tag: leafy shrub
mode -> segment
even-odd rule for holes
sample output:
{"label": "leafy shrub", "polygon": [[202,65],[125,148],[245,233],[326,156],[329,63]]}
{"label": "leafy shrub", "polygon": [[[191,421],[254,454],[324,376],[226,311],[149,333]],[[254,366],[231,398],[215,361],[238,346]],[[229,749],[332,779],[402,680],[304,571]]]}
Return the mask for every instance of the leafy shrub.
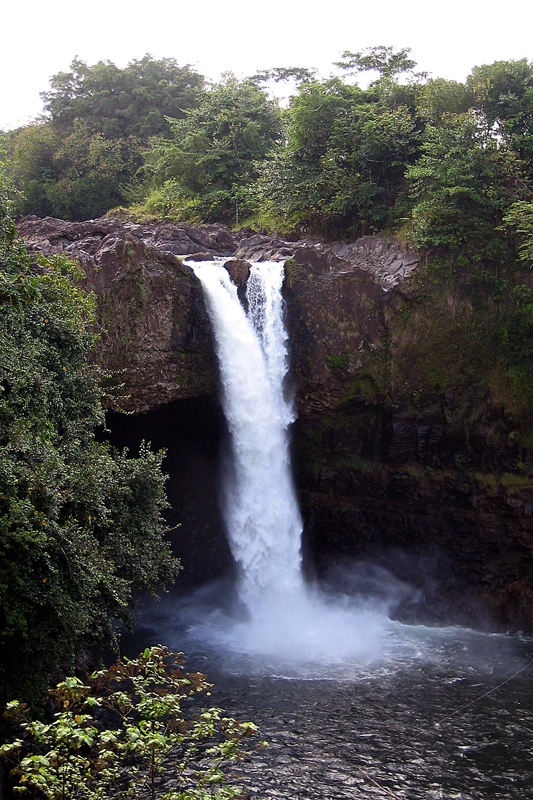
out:
{"label": "leafy shrub", "polygon": [[113,667],[94,673],[86,683],[74,677],[65,678],[50,694],[58,710],[52,723],[28,720],[25,707],[16,702],[8,704],[7,715],[19,724],[22,736],[0,748],[0,755],[13,765],[12,774],[17,780],[14,791],[21,795],[36,794],[52,800],[98,800],[108,798],[148,797],[152,800],[163,797],[167,800],[228,800],[242,793],[235,786],[223,786],[226,766],[240,756],[239,743],[258,729],[253,723],[240,723],[224,714],[220,708],[212,707],[197,709],[199,697],[209,699],[211,686],[202,674],[185,672],[182,654],[176,654],[159,645],[148,649],[136,659],[118,661]]}
{"label": "leafy shrub", "polygon": [[36,265],[16,238],[5,185],[0,172],[0,680],[9,696],[37,701],[46,689],[50,672],[60,664],[71,662],[82,647],[90,644],[113,643],[117,636],[117,622],[132,625],[134,606],[132,587],[152,591],[175,578],[178,565],[164,539],[165,477],[161,470],[163,453],[155,454],[145,445],[136,460],[95,440],[95,428],[105,422],[100,400],[99,372],[87,364],[94,341],[92,326],[94,299],[79,288],[80,269],[63,258],[42,259]]}

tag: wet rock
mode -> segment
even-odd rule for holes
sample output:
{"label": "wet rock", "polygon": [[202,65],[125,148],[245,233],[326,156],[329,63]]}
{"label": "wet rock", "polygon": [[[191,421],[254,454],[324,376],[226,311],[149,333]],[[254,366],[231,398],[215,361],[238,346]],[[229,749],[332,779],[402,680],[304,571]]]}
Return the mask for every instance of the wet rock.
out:
{"label": "wet rock", "polygon": [[250,272],[250,263],[244,259],[236,258],[225,262],[224,266],[229,273],[233,283],[237,286],[241,288],[246,285]]}
{"label": "wet rock", "polygon": [[195,261],[195,262],[212,261],[213,259],[213,254],[205,252],[201,252],[197,253],[194,253],[187,256],[188,260]]}
{"label": "wet rock", "polygon": [[363,237],[352,243],[339,243],[325,244],[309,240],[286,240],[278,236],[256,234],[241,241],[235,255],[252,261],[283,260],[294,257],[300,263],[325,257],[327,263],[334,264],[343,263],[347,270],[361,270],[369,273],[386,292],[404,284],[411,278],[419,263],[418,255],[401,245],[393,238],[388,239],[381,237]]}
{"label": "wet rock", "polygon": [[[86,274],[84,285],[97,295],[97,321],[103,331],[93,357],[111,372],[110,384],[125,384],[118,392],[120,400],[107,399],[111,408],[117,404],[125,410],[144,412],[175,400],[214,394],[216,390],[216,364],[213,352],[210,327],[200,285],[193,273],[168,247],[159,249],[155,243],[162,231],[152,230],[148,237],[146,227],[107,219],[78,223],[50,219],[26,218],[19,227],[20,234],[25,237],[30,252],[43,252],[49,255],[63,252],[72,258],[78,259]],[[181,227],[176,233],[179,237],[186,235]],[[189,237],[186,248],[192,248],[194,243]]]}
{"label": "wet rock", "polygon": [[[359,249],[345,250],[346,259],[336,254],[340,247],[307,240],[288,241],[279,236],[258,234],[249,228],[235,233],[220,225],[157,224],[151,225],[106,217],[82,222],[69,222],[51,218],[27,217],[19,226],[19,234],[25,239],[30,252],[50,255],[63,252],[79,261],[86,273],[86,285],[98,295],[99,320],[105,331],[94,356],[109,368],[123,372],[125,407],[132,410],[147,410],[176,399],[214,391],[216,372],[209,327],[200,286],[191,270],[180,262],[180,255],[198,261],[234,253],[228,265],[242,295],[251,260],[277,259],[294,263],[291,270],[287,267],[287,289],[293,327],[297,330],[295,349],[297,372],[308,377],[314,388],[307,394],[309,407],[324,410],[336,404],[340,386],[332,378],[330,356],[334,359],[342,347],[339,364],[345,359],[347,376],[357,373],[363,348],[378,346],[380,334],[379,308],[383,294],[381,284],[372,279],[372,264],[378,264],[382,274],[389,263],[399,276],[398,262],[404,257],[403,249],[376,239],[377,255],[373,256],[369,237]],[[331,308],[339,318],[336,332],[331,329]],[[358,265],[347,260],[354,255]],[[306,279],[297,281],[298,271]],[[322,335],[326,326],[330,334]]]}
{"label": "wet rock", "polygon": [[412,414],[403,414],[397,416],[392,423],[392,436],[389,448],[389,456],[391,460],[396,463],[406,463],[410,459],[413,452],[417,446],[417,433],[415,419]]}
{"label": "wet rock", "polygon": [[399,246],[396,240],[377,237],[364,236],[353,243],[337,243],[331,247],[335,255],[365,271],[368,271],[384,290],[391,290],[411,277],[418,265],[419,259],[417,254]]}

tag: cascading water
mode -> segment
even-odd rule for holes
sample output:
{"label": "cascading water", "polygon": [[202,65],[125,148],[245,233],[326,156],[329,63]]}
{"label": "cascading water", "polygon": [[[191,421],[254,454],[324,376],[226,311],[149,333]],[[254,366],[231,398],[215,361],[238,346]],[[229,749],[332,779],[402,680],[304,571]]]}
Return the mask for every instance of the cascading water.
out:
{"label": "cascading water", "polygon": [[374,608],[354,608],[354,603],[337,597],[329,600],[317,590],[305,585],[301,567],[301,546],[302,524],[290,471],[288,428],[294,417],[291,403],[285,397],[284,384],[288,368],[287,335],[283,322],[283,304],[281,290],[284,272],[282,262],[263,262],[252,265],[247,287],[247,314],[240,303],[236,287],[220,262],[204,262],[191,265],[202,284],[214,332],[222,382],[222,402],[231,438],[231,466],[225,479],[225,520],[231,549],[239,568],[239,595],[249,611],[249,618],[245,623],[232,620],[229,625],[219,624],[193,626],[199,634],[245,652],[297,661],[344,659],[368,660],[376,656],[386,616]]}
{"label": "cascading water", "polygon": [[195,265],[194,269],[203,286],[215,332],[223,389],[223,405],[231,436],[232,467],[225,484],[225,518],[232,551],[240,570],[240,595],[252,612],[258,612],[267,598],[300,594],[303,588],[300,553],[302,524],[290,474],[287,428],[294,418],[291,406],[284,398],[283,385],[287,370],[287,338],[282,319],[281,285],[283,280],[283,263],[266,262],[253,265],[247,287],[248,315],[244,311],[229,275],[222,265],[215,263]]}

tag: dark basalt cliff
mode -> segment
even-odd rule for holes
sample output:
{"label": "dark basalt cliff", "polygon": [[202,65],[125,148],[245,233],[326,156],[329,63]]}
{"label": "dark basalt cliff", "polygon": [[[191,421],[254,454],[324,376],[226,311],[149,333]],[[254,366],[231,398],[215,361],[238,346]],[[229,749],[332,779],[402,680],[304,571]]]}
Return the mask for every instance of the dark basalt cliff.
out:
{"label": "dark basalt cliff", "polygon": [[177,256],[205,251],[214,252],[234,251],[236,243],[226,229],[216,226],[193,229],[188,226],[172,226],[144,227],[106,218],[82,223],[70,223],[49,218],[41,219],[30,217],[19,225],[19,234],[25,238],[31,252],[41,252],[47,255],[62,253],[79,261],[87,276],[84,286],[98,295],[97,320],[103,332],[96,351],[96,359],[115,372],[116,383],[123,384],[126,397],[120,406],[127,411],[147,411],[174,400],[215,393],[216,376],[209,322],[202,299],[202,290],[190,268],[184,266]]}
{"label": "dark basalt cliff", "polygon": [[[302,249],[287,264],[286,294],[292,331],[294,372],[299,416],[294,428],[295,462],[310,555],[319,568],[327,569],[334,555],[341,564],[345,558],[372,559],[421,590],[422,605],[433,619],[478,625],[500,625],[513,629],[533,628],[533,481],[530,475],[533,451],[517,442],[514,420],[484,386],[470,385],[471,375],[456,375],[463,367],[444,314],[434,320],[408,317],[417,290],[401,273],[412,274],[413,258],[392,244],[368,240],[359,244],[368,257],[367,265],[349,264],[329,254],[319,258]],[[400,268],[395,278],[384,270],[384,252]],[[368,266],[373,258],[379,258],[383,278]],[[452,363],[446,366],[442,347],[450,350]],[[436,339],[431,340],[426,325],[437,327]]]}
{"label": "dark basalt cliff", "polygon": [[[290,241],[245,230],[234,234],[219,225],[139,225],[106,218],[81,224],[28,217],[18,228],[32,252],[63,253],[79,260],[86,273],[86,285],[98,296],[98,320],[105,329],[95,356],[107,369],[116,370],[116,382],[125,384],[122,408],[136,412],[135,425],[141,433],[145,417],[153,429],[158,408],[186,401],[190,420],[195,401],[204,411],[216,396],[217,370],[209,324],[199,283],[179,256],[224,256],[242,282],[248,260],[287,259],[285,289],[292,346],[292,380],[298,414],[293,436],[296,478],[305,521],[307,560],[320,572],[346,559],[371,558],[419,588],[419,607],[438,620],[482,624],[495,625],[533,630],[533,452],[502,400],[478,377],[484,368],[478,352],[483,346],[460,338],[459,312],[455,296],[441,296],[442,307],[421,309],[417,301],[418,258],[395,241],[369,236],[351,244]],[[195,532],[199,554],[205,548],[210,526],[204,521]],[[178,492],[171,490],[172,500],[179,505]]]}

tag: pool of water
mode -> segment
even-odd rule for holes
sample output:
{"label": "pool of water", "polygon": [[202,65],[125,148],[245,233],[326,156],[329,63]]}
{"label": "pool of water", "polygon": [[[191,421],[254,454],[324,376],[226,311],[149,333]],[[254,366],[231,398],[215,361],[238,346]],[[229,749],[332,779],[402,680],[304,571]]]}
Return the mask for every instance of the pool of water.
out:
{"label": "pool of water", "polygon": [[345,648],[328,660],[323,654],[283,658],[283,652],[261,652],[246,646],[249,641],[231,634],[240,623],[230,623],[225,612],[202,614],[202,624],[191,623],[190,604],[185,615],[183,600],[147,608],[135,639],[125,639],[124,647],[133,651],[158,642],[186,653],[190,667],[207,673],[214,685],[213,700],[236,718],[255,721],[268,745],[237,766],[235,778],[251,798],[323,799],[352,798],[463,798],[533,798],[533,642],[526,637],[486,634],[455,627],[411,626],[381,618],[379,650],[373,648],[361,659]]}

